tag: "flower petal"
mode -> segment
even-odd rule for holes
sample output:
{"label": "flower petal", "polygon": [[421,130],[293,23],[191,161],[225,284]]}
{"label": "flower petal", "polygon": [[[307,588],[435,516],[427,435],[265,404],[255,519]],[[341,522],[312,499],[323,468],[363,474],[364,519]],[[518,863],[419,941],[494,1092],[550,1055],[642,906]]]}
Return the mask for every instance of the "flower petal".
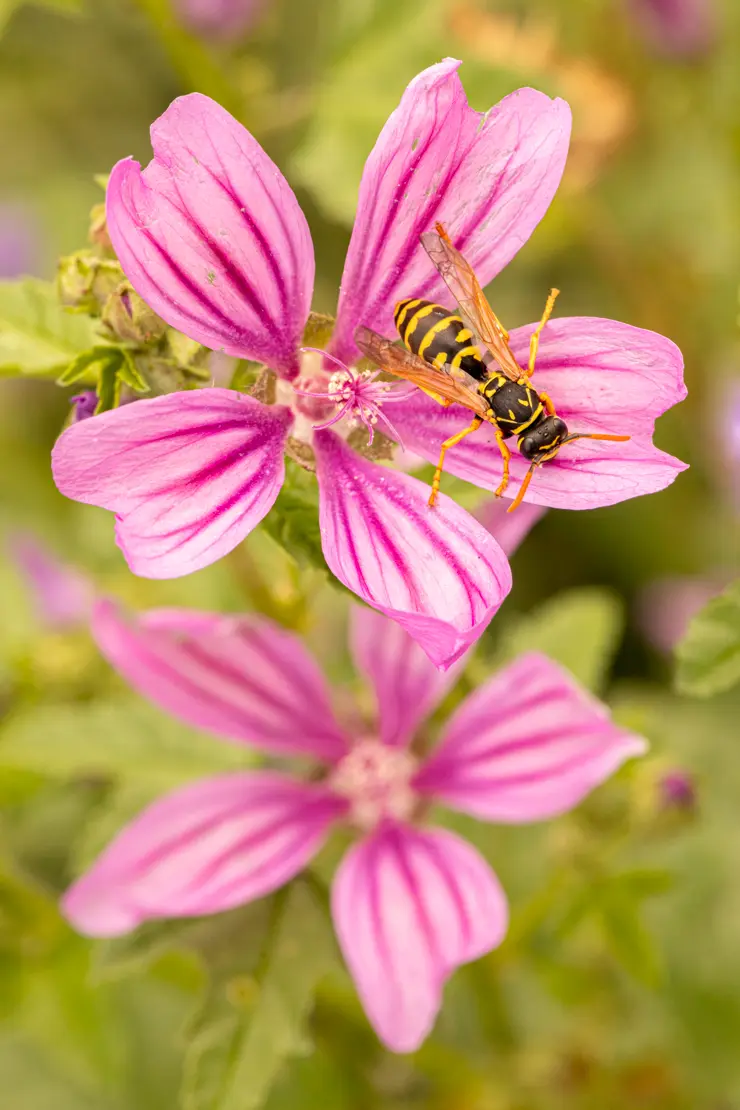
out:
{"label": "flower petal", "polygon": [[482,634],[511,588],[511,571],[500,547],[482,525],[447,497],[440,497],[433,509],[427,503],[429,488],[415,478],[369,462],[351,450],[336,434],[326,431],[314,433],[320,499],[320,523],[325,560],[336,577],[371,606],[396,621],[417,641],[436,666],[446,669]]}
{"label": "flower petal", "polygon": [[368,608],[354,607],[351,614],[350,633],[351,650],[356,667],[372,684],[376,696],[381,739],[385,744],[403,746],[411,740],[417,728],[436,707],[457,679],[461,662],[444,672],[437,669],[422,649],[399,624]]}
{"label": "flower petal", "polygon": [[646,741],[614,725],[606,707],[577,685],[567,672],[546,657],[532,653],[520,657],[472,694],[455,713],[439,746],[417,776],[413,787],[456,809],[490,821],[518,823],[538,821],[570,810],[628,759],[646,752]]}
{"label": "flower petal", "polygon": [[[571,431],[599,431],[629,435],[647,440],[652,436],[656,418],[686,397],[687,393],[683,378],[683,358],[680,350],[672,341],[657,333],[608,319],[577,317],[552,319],[541,334],[533,382],[537,388],[547,392]],[[536,325],[531,324],[511,332],[511,347],[520,364],[527,365],[530,337]]]}
{"label": "flower petal", "polygon": [[284,477],[283,444],[292,418],[286,408],[265,406],[243,394],[221,389],[201,389],[142,400],[68,428],[57,441],[52,457],[54,479],[61,492],[72,499],[109,509],[117,514],[117,540],[132,571],[153,579],[179,577],[217,561],[235,547],[263,519],[275,501]]}
{"label": "flower petal", "polygon": [[[566,444],[556,458],[538,468],[525,495],[525,501],[553,508],[590,509],[613,504],[633,497],[656,492],[670,485],[687,465],[653,446],[647,438],[620,442],[584,440]],[[438,461],[440,443],[469,424],[469,412],[457,405],[444,409],[420,391],[418,395],[394,406],[394,423],[406,446],[434,464]],[[491,428],[485,425],[447,452],[444,470],[492,492],[499,486],[502,474],[501,457]],[[513,499],[528,469],[528,464],[513,445],[510,466],[511,479],[505,497]],[[579,430],[597,429],[594,419],[588,424],[581,420]],[[552,395],[557,407],[558,395],[556,386]],[[623,429],[611,427],[618,434]]]}
{"label": "flower petal", "polygon": [[259,898],[279,887],[300,872],[320,849],[332,823],[343,812],[343,803],[319,785],[310,785],[269,771],[217,776],[184,786],[152,804],[119,833],[94,864],[63,896],[62,911],[78,932],[93,936],[117,936],[152,918],[190,916],[220,912]]}
{"label": "flower petal", "polygon": [[138,692],[169,713],[195,727],[272,752],[301,754],[330,761],[340,758],[346,750],[346,742],[332,712],[329,694],[322,673],[299,639],[263,618],[173,609],[153,610],[136,615],[125,615],[107,598],[95,603],[91,632],[101,652]]}
{"label": "flower petal", "polygon": [[441,1004],[444,983],[458,966],[475,959],[502,943],[509,921],[505,896],[488,865],[471,845],[450,832],[390,825],[354,846],[346,855],[335,878],[332,894],[332,911],[339,942],[366,1012],[380,1039],[394,1052],[414,1052],[430,1032]]}
{"label": "flower petal", "polygon": [[93,598],[93,585],[82,573],[62,563],[30,533],[20,532],[12,535],[9,544],[12,557],[26,581],[33,598],[34,605],[39,622],[49,628],[56,629],[73,628],[87,622]]}
{"label": "flower petal", "polygon": [[422,297],[449,303],[449,294],[419,242],[419,236],[442,220],[456,245],[475,268],[483,285],[491,281],[526,242],[550,205],[559,184],[567,157],[571,119],[569,105],[527,87],[512,93],[485,115],[470,109],[457,72],[460,61],[448,58],[422,72],[412,81],[384,127],[366,163],[360,187],[357,215],[344,270],[332,349],[343,360],[351,363],[355,350],[352,332],[361,323],[388,335],[393,333],[393,307],[403,297]]}
{"label": "flower petal", "polygon": [[310,307],[314,274],[314,257],[308,225],[289,184],[249,132],[222,107],[204,95],[196,93],[177,98],[150,129],[154,158],[144,171],[133,159],[120,160],[111,173],[107,194],[107,220],[110,237],[126,275],[138,293],[167,323],[208,347],[224,350],[227,354],[262,361],[287,374],[297,373],[296,354]]}
{"label": "flower petal", "polygon": [[509,503],[503,499],[491,498],[475,511],[475,516],[492,534],[509,558],[512,556],[529,533],[546,511],[545,507],[523,502],[514,513],[508,513]]}

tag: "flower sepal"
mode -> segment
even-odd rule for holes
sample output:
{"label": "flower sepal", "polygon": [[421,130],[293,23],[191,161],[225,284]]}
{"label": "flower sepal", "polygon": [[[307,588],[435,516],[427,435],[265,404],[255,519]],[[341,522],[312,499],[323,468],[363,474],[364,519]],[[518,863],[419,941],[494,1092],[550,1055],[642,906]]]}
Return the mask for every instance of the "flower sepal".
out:
{"label": "flower sepal", "polygon": [[164,337],[167,327],[166,323],[156,314],[136,292],[128,280],[123,280],[112,292],[103,306],[101,316],[103,328],[113,340],[140,345],[145,345],[157,342]]}
{"label": "flower sepal", "polygon": [[[289,554],[302,570],[311,567],[322,570],[328,570],[323,552],[318,512],[318,489],[307,452],[313,457],[311,447],[290,437],[286,440],[285,481],[269,515],[262,524],[263,530]],[[299,451],[303,453],[303,461],[296,456]],[[331,581],[337,584],[332,576]]]}
{"label": "flower sepal", "polygon": [[57,288],[61,304],[70,311],[95,317],[100,317],[103,306],[124,277],[120,264],[114,259],[100,257],[99,253],[91,249],[84,249],[62,257],[59,262],[57,272]]}

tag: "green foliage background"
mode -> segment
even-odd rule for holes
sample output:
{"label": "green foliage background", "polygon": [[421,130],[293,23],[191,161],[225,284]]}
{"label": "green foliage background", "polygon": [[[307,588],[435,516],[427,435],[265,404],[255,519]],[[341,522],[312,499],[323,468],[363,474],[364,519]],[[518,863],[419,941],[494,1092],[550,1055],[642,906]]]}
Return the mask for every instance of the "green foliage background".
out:
{"label": "green foliage background", "polygon": [[[58,894],[121,825],[147,801],[179,782],[248,762],[252,756],[182,727],[141,702],[100,660],[86,633],[51,634],[38,624],[6,550],[0,553],[0,1086],[2,1110],[194,1110],[427,1108],[431,1110],[729,1110],[740,1105],[740,726],[740,595],[735,584],[695,622],[675,661],[654,648],[644,590],[669,575],[723,583],[738,577],[740,461],[726,450],[725,397],[740,379],[737,319],[740,266],[740,4],[716,0],[720,32],[711,51],[693,62],[663,57],[641,38],[623,0],[271,0],[251,33],[231,42],[207,43],[185,29],[167,0],[0,0],[0,203],[34,228],[33,282],[0,290],[0,529],[30,528],[106,590],[139,607],[174,604],[236,611],[254,607],[306,634],[335,680],[367,699],[350,672],[343,640],[348,596],[330,587],[319,561],[311,495],[296,477],[269,524],[223,564],[178,582],[134,580],[115,548],[110,516],[63,500],[49,476],[49,450],[66,416],[69,396],[52,382],[94,340],[87,317],[60,313],[50,286],[57,257],[85,245],[90,207],[101,199],[94,178],[124,154],[148,161],[148,125],[177,94],[196,88],[217,98],[248,125],[287,174],[309,218],[317,250],[316,310],[332,312],[364,159],[407,82],[423,67],[450,53],[464,59],[463,80],[473,106],[483,110],[516,86],[528,83],[571,100],[575,121],[573,154],[563,187],[541,228],[491,290],[498,315],[511,326],[538,318],[548,288],[561,288],[560,314],[614,317],[670,335],[685,351],[690,399],[660,421],[657,442],[692,465],[666,492],[593,513],[548,513],[513,560],[515,590],[482,643],[449,705],[502,661],[541,643],[611,704],[622,721],[651,739],[651,755],[602,789],[575,814],[538,829],[494,829],[446,816],[487,854],[512,898],[512,929],[502,950],[457,973],[432,1039],[411,1059],[385,1054],[370,1031],[340,963],[327,921],[326,888],[340,845],[333,845],[309,875],[272,900],[211,920],[157,925],[116,942],[94,945],[73,935],[56,912]],[[699,801],[691,812],[668,811],[661,800],[661,775],[678,767],[693,776]],[[476,503],[472,490],[447,479],[467,505]]]}

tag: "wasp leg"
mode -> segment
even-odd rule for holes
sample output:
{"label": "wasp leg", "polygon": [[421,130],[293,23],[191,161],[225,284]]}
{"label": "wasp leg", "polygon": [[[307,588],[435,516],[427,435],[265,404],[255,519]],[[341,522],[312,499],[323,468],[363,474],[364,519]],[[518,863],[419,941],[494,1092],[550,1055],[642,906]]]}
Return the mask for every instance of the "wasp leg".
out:
{"label": "wasp leg", "polygon": [[465,437],[478,429],[483,422],[482,417],[476,415],[469,426],[453,436],[448,438],[441,446],[438,464],[433,478],[431,492],[428,503],[431,508],[434,504],[439,490],[444,461],[447,450],[462,441]]}
{"label": "wasp leg", "polygon": [[530,339],[530,347],[528,367],[526,372],[527,376],[531,376],[534,372],[539,343],[540,336],[552,313],[556,299],[559,294],[559,289],[553,288],[550,292],[540,321]]}
{"label": "wasp leg", "polygon": [[546,411],[549,416],[555,416],[557,415],[553,401],[548,394],[543,391],[539,391],[539,396],[545,407]]}
{"label": "wasp leg", "polygon": [[498,446],[502,457],[503,467],[503,473],[501,482],[497,488],[494,495],[498,497],[502,496],[508,485],[509,479],[509,462],[511,453],[505,442],[502,431],[494,421],[491,421]]}

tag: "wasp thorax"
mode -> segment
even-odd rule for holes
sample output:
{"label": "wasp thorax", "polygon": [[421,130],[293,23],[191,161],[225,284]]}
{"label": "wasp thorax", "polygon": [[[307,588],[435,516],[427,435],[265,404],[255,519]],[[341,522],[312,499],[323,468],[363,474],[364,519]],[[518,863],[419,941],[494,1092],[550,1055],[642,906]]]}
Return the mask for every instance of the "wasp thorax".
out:
{"label": "wasp thorax", "polygon": [[334,791],[350,803],[350,820],[363,831],[371,830],[384,819],[405,820],[411,817],[416,807],[417,796],[412,787],[412,781],[418,766],[417,760],[407,751],[390,747],[373,738],[366,738],[358,741],[351,750],[337,765],[330,775],[329,784]]}

